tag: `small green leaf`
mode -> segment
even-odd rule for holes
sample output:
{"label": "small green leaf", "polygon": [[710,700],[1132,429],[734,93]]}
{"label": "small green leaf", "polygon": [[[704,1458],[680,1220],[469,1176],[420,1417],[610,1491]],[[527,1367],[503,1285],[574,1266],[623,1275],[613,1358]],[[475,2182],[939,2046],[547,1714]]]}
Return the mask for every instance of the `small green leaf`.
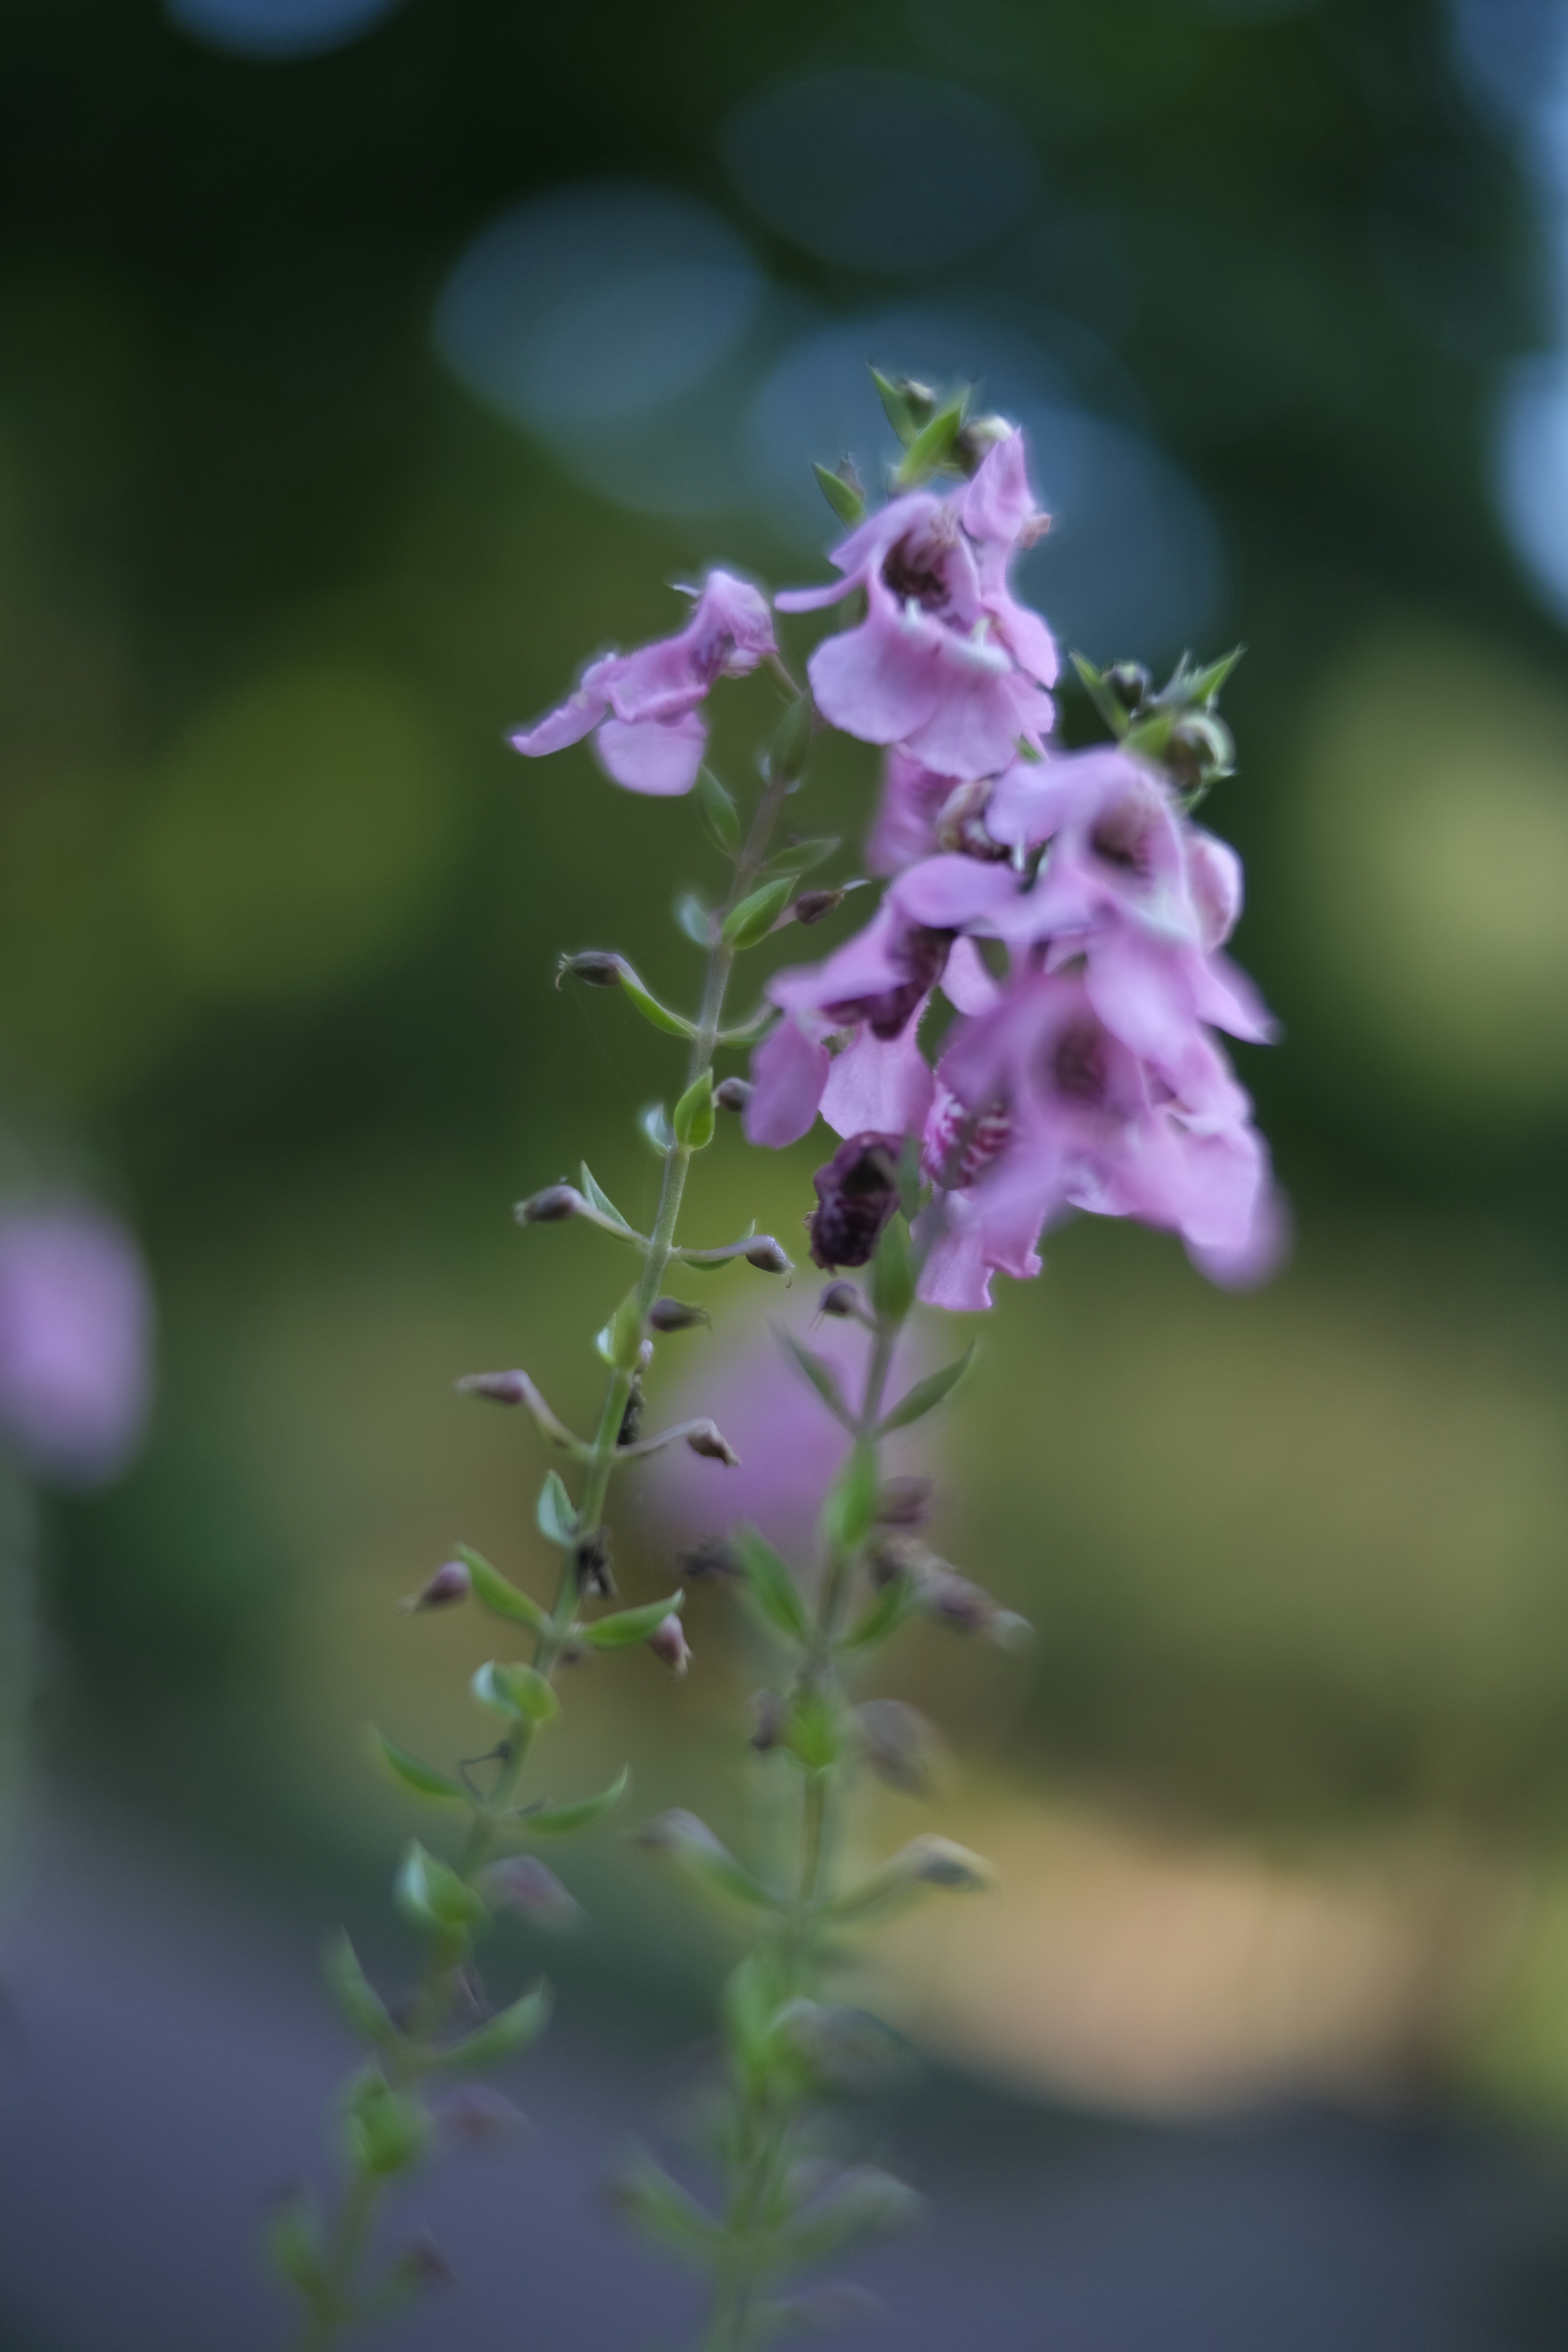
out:
{"label": "small green leaf", "polygon": [[657,1817],[638,1833],[637,1843],[649,1850],[667,1856],[700,1892],[716,1895],[749,1906],[774,1911],[780,1907],[775,1897],[739,1863],[704,1822],[683,1809],[674,1809]]}
{"label": "small green leaf", "polygon": [[552,1470],[547,1475],[536,1506],[537,1525],[548,1541],[563,1549],[571,1549],[576,1538],[580,1523],[578,1514],[558,1473]]}
{"label": "small green leaf", "polygon": [[689,1040],[696,1035],[695,1024],[663,1003],[646,986],[629,964],[625,967],[622,978],[622,991],[650,1024],[663,1033]]}
{"label": "small green leaf", "polygon": [[942,1402],[963,1375],[974,1354],[973,1344],[960,1358],[916,1383],[884,1417],[878,1428],[879,1438],[917,1422]]}
{"label": "small green leaf", "polygon": [[266,2234],[267,2253],[277,2269],[316,2307],[329,2282],[319,2213],[312,2192],[302,2187],[287,2196],[270,2215]]}
{"label": "small green leaf", "polygon": [[874,1525],[879,1489],[876,1455],[873,1448],[863,1441],[857,1444],[834,1482],[823,1507],[824,1533],[830,1550],[842,1555],[857,1550]]}
{"label": "small green leaf", "polygon": [[788,844],[773,853],[768,860],[770,868],[780,873],[800,874],[809,870],[832,856],[842,845],[842,837],[816,837]]}
{"label": "small green leaf", "polygon": [[403,2038],[384,2005],[363,1973],[346,1932],[331,1938],[323,1954],[323,1976],[330,1992],[348,2023],[374,2043],[385,2048],[396,2047]]}
{"label": "small green leaf", "polygon": [[[548,1612],[531,1596],[520,1590],[469,1547],[458,1546],[458,1554],[469,1570],[473,1594],[488,1611],[499,1617],[527,1625],[532,1632],[542,1632],[548,1622]],[[559,1486],[560,1480],[553,1472],[550,1475]]]}
{"label": "small green leaf", "polygon": [[964,422],[968,401],[967,392],[937,411],[910,442],[896,478],[899,489],[913,488],[928,478],[946,462]]}
{"label": "small green leaf", "polygon": [[870,2236],[884,2235],[909,2225],[921,2212],[922,2202],[917,2192],[877,2167],[860,2164],[840,2174],[826,2194],[817,2199],[794,2224],[778,2233],[773,2251],[775,2268],[792,2271],[810,2268],[829,2259],[849,2244]]}
{"label": "small green leaf", "polygon": [[802,1373],[831,1413],[847,1429],[855,1427],[855,1418],[842,1392],[836,1372],[827,1360],[807,1349],[786,1329],[776,1326],[776,1335],[788,1358]]}
{"label": "small green leaf", "polygon": [[787,875],[764,885],[743,898],[726,918],[721,933],[723,944],[738,951],[753,947],[771,932],[788,903],[794,886],[794,877]]}
{"label": "small green leaf", "polygon": [[1190,705],[1202,708],[1211,704],[1226,684],[1245,654],[1246,646],[1239,644],[1227,655],[1187,676],[1182,682],[1184,698]]}
{"label": "small green leaf", "polygon": [[429,1766],[373,1727],[373,1735],[381,1759],[397,1780],[416,1793],[427,1798],[467,1801],[466,1792],[458,1781]]}
{"label": "small green leaf", "polygon": [[814,709],[809,695],[800,695],[786,708],[777,725],[768,753],[767,769],[771,780],[784,780],[791,789],[804,772],[809,759],[814,733]]}
{"label": "small green leaf", "polygon": [[685,936],[694,944],[706,950],[712,946],[714,927],[711,911],[695,893],[688,891],[677,898],[674,910],[676,922]]}
{"label": "small green leaf", "polygon": [[488,1916],[482,1899],[454,1870],[415,1841],[406,1850],[395,1882],[395,1900],[403,1916],[420,1927],[447,1934],[462,1933]]}
{"label": "small green leaf", "polygon": [[526,1720],[537,1725],[552,1720],[560,1713],[560,1702],[547,1679],[530,1664],[521,1662],[505,1663],[490,1661],[480,1666],[470,1682],[473,1694],[487,1708],[515,1720]]}
{"label": "small green leaf", "polygon": [[726,2243],[723,2230],[686,2190],[646,2154],[639,2153],[610,2183],[610,2195],[626,2221],[676,2257],[703,2269],[710,2268]]}
{"label": "small green leaf", "polygon": [[900,442],[907,447],[916,437],[925,419],[924,414],[917,412],[902,386],[888,378],[872,366],[869,372],[888,418]]}
{"label": "small green leaf", "polygon": [[1126,735],[1131,722],[1129,712],[1105,682],[1103,672],[1075,651],[1070,656],[1074,667],[1098,714],[1115,737],[1121,739]]}
{"label": "small green leaf", "polygon": [[751,1596],[765,1620],[788,1637],[803,1644],[809,1642],[813,1629],[803,1597],[785,1560],[754,1528],[747,1527],[737,1531],[733,1545]]}
{"label": "small green leaf", "polygon": [[817,1689],[800,1692],[791,1706],[783,1734],[783,1743],[809,1772],[824,1771],[837,1762],[846,1748],[842,1713],[828,1695]]}
{"label": "small green leaf", "polygon": [[634,1286],[622,1300],[611,1318],[595,1337],[595,1348],[602,1360],[616,1370],[629,1370],[635,1366],[643,1340],[643,1323],[638,1289]]}
{"label": "small green leaf", "polygon": [[634,1230],[622,1213],[596,1181],[586,1163],[581,1164],[582,1190],[591,1204],[603,1215],[621,1226],[630,1234]]}
{"label": "small green leaf", "polygon": [[917,1593],[912,1580],[906,1576],[895,1577],[880,1590],[858,1622],[842,1637],[837,1646],[847,1653],[868,1652],[882,1644],[917,1609]]}
{"label": "small green leaf", "polygon": [[351,2085],[344,2105],[342,2122],[345,2152],[351,2168],[363,2179],[389,2178],[408,2168],[422,2153],[429,2136],[429,2119],[422,2106],[413,2098],[394,2091],[377,2068],[366,2069]]}
{"label": "small green leaf", "polygon": [[576,1629],[576,1637],[595,1650],[613,1651],[643,1643],[668,1616],[683,1609],[685,1591],[679,1591],[666,1600],[603,1616]]}
{"label": "small green leaf", "polygon": [[700,769],[695,788],[695,799],[710,836],[721,850],[732,854],[740,848],[742,837],[742,824],[734,799],[710,770],[705,765]]}
{"label": "small green leaf", "polygon": [[907,1227],[900,1217],[894,1214],[884,1230],[871,1265],[869,1288],[872,1307],[880,1323],[896,1328],[909,1314],[914,1299],[914,1275],[910,1261]]}
{"label": "small green leaf", "polygon": [[712,1073],[710,1067],[703,1070],[677,1101],[671,1123],[677,1142],[692,1150],[703,1150],[710,1142],[715,1132],[716,1118],[712,1101]]}
{"label": "small green leaf", "polygon": [[832,510],[840,522],[852,529],[865,520],[867,510],[864,498],[837,472],[814,460],[813,469],[816,479]]}
{"label": "small green leaf", "polygon": [[548,1983],[542,1980],[532,1990],[457,2043],[444,2048],[439,2061],[444,2068],[465,2073],[497,2068],[522,2055],[539,2038],[548,2023],[552,2007],[552,1996]]}
{"label": "small green leaf", "polygon": [[725,1047],[743,1047],[757,1044],[778,1020],[777,1008],[764,1000],[744,1023],[720,1032],[716,1043]]}
{"label": "small green leaf", "polygon": [[570,1834],[596,1823],[621,1804],[630,1785],[630,1770],[624,1767],[616,1779],[605,1789],[588,1797],[556,1806],[543,1805],[520,1812],[515,1818],[520,1828],[530,1833],[540,1832],[553,1835]]}
{"label": "small green leaf", "polygon": [[639,1130],[658,1156],[662,1159],[667,1156],[675,1140],[664,1106],[658,1102],[646,1107],[638,1115]]}

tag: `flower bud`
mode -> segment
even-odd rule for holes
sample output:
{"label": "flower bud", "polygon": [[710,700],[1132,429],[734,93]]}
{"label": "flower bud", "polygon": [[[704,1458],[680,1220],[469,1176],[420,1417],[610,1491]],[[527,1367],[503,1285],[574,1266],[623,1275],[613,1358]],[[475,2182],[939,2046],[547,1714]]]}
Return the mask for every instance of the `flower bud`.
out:
{"label": "flower bud", "polygon": [[657,1300],[649,1311],[647,1320],[652,1329],[664,1334],[670,1334],[710,1324],[711,1319],[708,1312],[696,1305],[666,1297]]}
{"label": "flower bud", "polygon": [[1187,712],[1173,729],[1162,758],[1168,772],[1181,788],[1193,791],[1231,772],[1234,761],[1234,740],[1223,720],[1212,712],[1195,710]]}
{"label": "flower bud", "polygon": [[513,1370],[465,1376],[456,1383],[458,1393],[472,1394],[500,1404],[516,1405],[526,1402],[527,1387],[522,1373]]}
{"label": "flower bud", "polygon": [[817,1302],[817,1314],[837,1319],[860,1316],[864,1309],[860,1292],[853,1283],[838,1280],[824,1286]]}
{"label": "flower bud", "polygon": [[860,1749],[869,1768],[889,1786],[904,1793],[919,1796],[929,1793],[939,1745],[933,1727],[913,1707],[895,1699],[874,1699],[861,1703],[854,1711],[853,1720]]}
{"label": "flower bud", "polygon": [[791,910],[795,920],[804,925],[810,926],[819,921],[842,904],[847,893],[843,887],[828,887],[802,892],[795,898]]}
{"label": "flower bud", "polygon": [[691,1654],[679,1616],[672,1612],[663,1618],[648,1637],[647,1646],[677,1677],[683,1677],[688,1670]]}
{"label": "flower bud", "polygon": [[965,476],[973,476],[992,448],[1010,436],[1015,428],[1005,418],[996,414],[968,419],[956,435],[952,446],[952,457]]}
{"label": "flower bud", "polygon": [[789,1711],[786,1702],[777,1693],[764,1690],[756,1694],[751,1703],[753,1723],[751,1745],[757,1754],[768,1753],[779,1746],[784,1738],[788,1726]]}
{"label": "flower bud", "polygon": [[635,1444],[640,1434],[645,1402],[645,1398],[640,1375],[633,1370],[628,1395],[617,1437],[617,1444],[621,1446]]}
{"label": "flower bud", "polygon": [[572,1186],[563,1183],[550,1186],[517,1205],[514,1213],[521,1223],[563,1221],[582,1213],[587,1204],[581,1192]]}
{"label": "flower bud", "polygon": [[467,1599],[471,1589],[470,1572],[462,1561],[451,1560],[437,1569],[419,1591],[405,1600],[401,1605],[409,1612],[423,1612],[450,1605]]}
{"label": "flower bud", "polygon": [[931,1516],[935,1483],[928,1477],[900,1476],[887,1480],[879,1492],[876,1507],[876,1520],[880,1527],[913,1528],[921,1525]]}
{"label": "flower bud", "polygon": [[535,1927],[555,1934],[574,1928],[583,1917],[581,1906],[550,1867],[531,1855],[516,1855],[491,1864],[481,1873],[478,1885],[486,1901],[493,1906],[512,1909]]}
{"label": "flower bud", "polygon": [[586,951],[582,953],[563,955],[557,965],[557,985],[564,977],[574,977],[595,986],[615,986],[620,984],[624,968],[623,960],[616,954],[600,951]]}
{"label": "flower bud", "polygon": [[740,1559],[732,1546],[722,1538],[710,1536],[703,1538],[694,1547],[678,1557],[677,1565],[680,1573],[688,1581],[698,1583],[736,1580],[742,1573]]}
{"label": "flower bud", "polygon": [[743,1112],[751,1100],[752,1090],[751,1082],[737,1076],[731,1076],[715,1087],[712,1100],[717,1109],[733,1113]]}
{"label": "flower bud", "polygon": [[436,2121],[442,2131],[453,2139],[475,2147],[492,2147],[525,2129],[526,2119],[512,2103],[487,2084],[467,2084],[453,2092],[437,2109]]}
{"label": "flower bud", "polygon": [[1143,664],[1132,661],[1121,661],[1111,665],[1103,674],[1103,683],[1120,704],[1130,712],[1148,700],[1152,688],[1152,675]]}
{"label": "flower bud", "polygon": [[959,1632],[971,1633],[986,1631],[996,1613],[996,1602],[981,1588],[954,1571],[945,1570],[926,1580],[922,1596],[925,1608],[933,1618]]}
{"label": "flower bud", "polygon": [[747,1249],[744,1255],[748,1263],[759,1270],[773,1274],[784,1274],[793,1271],[792,1263],[776,1241],[770,1237],[763,1236]]}
{"label": "flower bud", "polygon": [[574,1547],[574,1558],[578,1591],[605,1598],[614,1597],[616,1590],[613,1574],[608,1530],[601,1527],[581,1537]]}
{"label": "flower bud", "polygon": [[819,1204],[807,1222],[813,1262],[830,1273],[841,1265],[858,1267],[869,1263],[899,1202],[898,1172],[900,1137],[868,1131],[847,1138],[831,1160],[813,1177]]}
{"label": "flower bud", "polygon": [[713,1425],[710,1423],[697,1428],[688,1436],[687,1443],[690,1450],[700,1456],[717,1460],[731,1467],[739,1467],[740,1457]]}
{"label": "flower bud", "polygon": [[902,1576],[923,1581],[934,1573],[942,1571],[946,1565],[913,1535],[889,1531],[874,1537],[866,1551],[868,1572],[874,1586],[880,1590]]}

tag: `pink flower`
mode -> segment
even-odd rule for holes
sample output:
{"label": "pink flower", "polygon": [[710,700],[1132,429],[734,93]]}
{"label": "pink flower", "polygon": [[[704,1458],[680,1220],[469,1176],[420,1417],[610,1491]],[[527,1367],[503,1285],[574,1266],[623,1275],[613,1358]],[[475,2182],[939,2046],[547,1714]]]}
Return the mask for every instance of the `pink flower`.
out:
{"label": "pink flower", "polygon": [[124,1466],[141,1433],[151,1394],[152,1302],[141,1260],[127,1234],[106,1215],[87,1208],[56,1205],[0,1213],[0,1429],[35,1470],[73,1485],[95,1485]]}
{"label": "pink flower", "polygon": [[994,775],[1012,761],[1020,739],[1037,748],[1054,719],[1048,688],[1058,667],[1055,646],[1043,620],[1013,599],[1005,576],[1011,553],[1038,525],[1027,490],[1022,436],[1014,433],[994,446],[969,485],[943,498],[924,490],[898,498],[852,532],[830,558],[845,579],[832,587],[783,593],[777,604],[784,611],[817,610],[863,588],[868,605],[865,620],[819,644],[807,665],[817,706],[829,722],[865,740],[902,746],[925,770],[956,780]]}
{"label": "pink flower", "polygon": [[1266,1153],[1250,1120],[1250,1105],[1213,1044],[1196,1034],[1184,1054],[1186,1085],[1179,1093],[1101,1019],[1083,970],[1071,973],[1029,971],[999,994],[993,1009],[964,1024],[940,1063],[938,1108],[925,1133],[927,1167],[940,1186],[924,1224],[934,1242],[921,1288],[935,1304],[988,1306],[990,1272],[1031,1273],[1034,1238],[1069,1209],[1131,1218],[1180,1233],[1196,1260],[1217,1278],[1253,1279],[1265,1271],[1279,1221],[1269,1193]]}
{"label": "pink flower", "polygon": [[[819,1108],[842,1135],[864,1131],[920,1132],[931,1098],[932,1076],[917,1042],[920,1020],[947,961],[952,935],[909,925],[886,905],[863,931],[817,966],[788,968],[771,979],[766,992],[786,1016],[753,1055],[752,1096],[746,1112],[746,1134],[752,1142],[778,1148],[808,1132]],[[825,1040],[846,1030],[852,1034],[836,1058],[829,1055]]]}
{"label": "pink flower", "polygon": [[715,569],[699,592],[690,620],[679,634],[630,653],[605,655],[588,667],[575,693],[535,725],[510,737],[512,747],[528,757],[542,756],[573,745],[592,733],[599,762],[613,780],[637,793],[663,796],[685,793],[695,782],[706,746],[706,728],[698,709],[719,676],[746,676],[775,650],[771,614],[764,598],[752,584]]}

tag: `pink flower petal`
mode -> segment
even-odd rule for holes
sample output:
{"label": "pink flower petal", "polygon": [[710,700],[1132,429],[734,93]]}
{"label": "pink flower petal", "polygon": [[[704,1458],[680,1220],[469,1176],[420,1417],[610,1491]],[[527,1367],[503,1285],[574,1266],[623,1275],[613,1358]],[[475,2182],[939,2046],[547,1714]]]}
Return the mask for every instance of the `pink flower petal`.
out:
{"label": "pink flower petal", "polygon": [[821,1101],[822,1116],[841,1135],[847,1137],[870,1130],[884,1134],[918,1134],[923,1129],[934,1092],[934,1077],[918,1045],[919,1014],[911,1018],[896,1039],[882,1042],[866,1029],[834,1059]]}
{"label": "pink flower petal", "polygon": [[649,796],[676,796],[690,791],[700,767],[708,738],[705,723],[694,710],[668,720],[647,719],[629,724],[615,718],[606,719],[596,734],[594,747],[602,767],[611,779],[626,788]]}
{"label": "pink flower petal", "polygon": [[751,1071],[753,1090],[744,1115],[744,1131],[750,1143],[766,1148],[782,1149],[806,1134],[813,1126],[832,1065],[826,1046],[805,1035],[794,1019],[787,1016],[753,1054]]}

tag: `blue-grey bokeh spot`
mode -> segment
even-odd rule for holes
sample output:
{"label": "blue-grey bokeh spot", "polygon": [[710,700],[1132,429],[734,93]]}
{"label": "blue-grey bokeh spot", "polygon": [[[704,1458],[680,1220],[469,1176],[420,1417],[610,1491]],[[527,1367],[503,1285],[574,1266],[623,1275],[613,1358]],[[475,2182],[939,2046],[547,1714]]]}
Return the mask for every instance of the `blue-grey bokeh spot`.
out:
{"label": "blue-grey bokeh spot", "polygon": [[1009,113],[969,89],[932,78],[893,72],[844,69],[786,82],[742,102],[725,121],[720,150],[735,184],[761,218],[793,242],[827,260],[870,272],[911,275],[952,263],[1002,233],[1017,218],[1037,188],[1037,167],[1033,147]]}
{"label": "blue-grey bokeh spot", "polygon": [[400,5],[400,0],[165,0],[167,16],[182,30],[208,46],[239,56],[279,59],[311,57],[345,46],[374,28]]}

